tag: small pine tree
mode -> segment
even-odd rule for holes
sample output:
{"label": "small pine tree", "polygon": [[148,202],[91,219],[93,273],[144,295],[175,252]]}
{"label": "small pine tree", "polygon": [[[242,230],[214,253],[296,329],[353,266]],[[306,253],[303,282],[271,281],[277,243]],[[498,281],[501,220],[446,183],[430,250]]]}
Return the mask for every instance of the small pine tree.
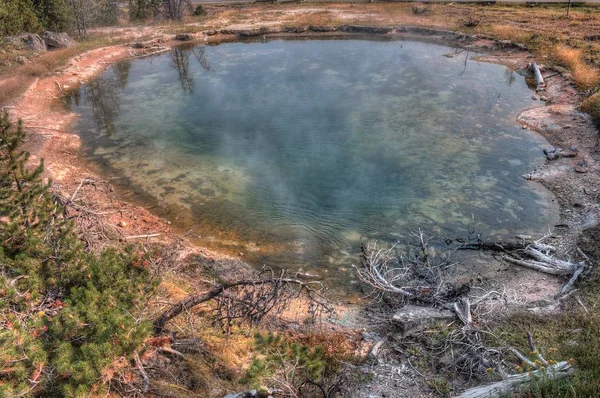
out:
{"label": "small pine tree", "polygon": [[308,381],[321,381],[325,375],[328,359],[320,345],[311,349],[307,346],[288,341],[280,335],[271,333],[264,335],[257,333],[255,337],[255,346],[260,355],[252,361],[241,382],[250,384],[254,388],[261,388],[264,379],[276,376],[281,378],[288,384],[296,388]]}
{"label": "small pine tree", "polygon": [[24,135],[22,124],[12,125],[6,112],[0,118],[0,373],[2,377],[0,396],[29,395],[43,391],[45,395],[58,396],[88,395],[91,390],[97,392],[104,388],[101,382],[116,359],[131,356],[151,333],[151,322],[136,316],[156,286],[149,274],[139,253],[130,248],[120,251],[112,249],[96,254],[86,251],[74,232],[74,224],[67,219],[64,207],[57,203],[50,189],[50,183],[42,182],[43,162],[31,169],[27,167],[29,154],[20,148]]}

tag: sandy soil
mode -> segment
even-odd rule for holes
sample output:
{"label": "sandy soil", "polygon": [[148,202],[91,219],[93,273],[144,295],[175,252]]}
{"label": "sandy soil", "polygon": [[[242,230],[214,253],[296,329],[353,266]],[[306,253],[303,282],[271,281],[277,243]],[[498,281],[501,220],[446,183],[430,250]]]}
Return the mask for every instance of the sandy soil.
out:
{"label": "sandy soil", "polygon": [[[120,45],[90,51],[73,58],[67,66],[53,75],[36,80],[11,109],[12,118],[21,118],[28,133],[26,147],[32,154],[32,163],[44,157],[47,176],[53,179],[55,189],[64,196],[102,216],[102,220],[109,225],[113,234],[96,234],[96,243],[112,236],[124,241],[145,241],[152,240],[176,245],[186,253],[197,253],[215,262],[215,271],[226,277],[248,269],[239,259],[195,247],[167,221],[145,209],[117,198],[108,180],[94,173],[81,156],[79,137],[70,132],[70,126],[77,116],[57,104],[57,100],[68,90],[84,83],[89,79],[105,70],[111,63],[131,56],[130,46]],[[600,199],[600,176],[598,172],[598,134],[589,117],[576,110],[582,96],[573,88],[566,71],[546,70],[542,67],[548,83],[546,90],[537,94],[540,104],[538,108],[524,110],[517,119],[524,127],[540,133],[554,146],[566,149],[570,147],[577,149],[576,157],[562,157],[548,162],[523,177],[541,184],[554,194],[560,208],[560,220],[548,238],[548,243],[558,246],[561,257],[577,256],[576,241],[582,230],[597,224],[600,218],[597,204]],[[517,296],[524,297],[526,306],[541,306],[554,295],[564,281],[532,271],[511,266],[485,256],[470,266],[474,275],[481,275],[485,283],[505,286]],[[377,375],[373,381],[358,388],[356,397],[381,396],[393,397],[426,396],[429,391],[413,367],[393,360],[378,360],[368,366]],[[513,46],[499,43],[489,38],[463,37],[459,41],[443,32],[436,34],[430,32],[425,39],[446,42],[489,51],[480,60],[505,64],[514,69],[525,69],[532,60],[529,53]],[[373,320],[356,308],[342,308],[341,324],[353,327],[367,324]],[[213,42],[236,39],[236,35],[213,32],[195,34],[195,42]],[[143,31],[143,37],[156,36],[167,47],[177,44],[172,37],[146,27]],[[366,343],[377,340],[381,331],[375,325],[364,330]],[[245,24],[227,24],[226,29],[255,29],[260,26]],[[421,37],[418,32],[405,32],[403,37]],[[344,10],[339,10],[336,18],[344,19]],[[93,180],[94,183],[80,185],[83,179]],[[140,31],[130,30],[131,35],[141,35]],[[134,238],[141,235],[153,235],[153,237]],[[364,20],[373,20],[367,15]],[[291,13],[302,12],[291,9]]]}

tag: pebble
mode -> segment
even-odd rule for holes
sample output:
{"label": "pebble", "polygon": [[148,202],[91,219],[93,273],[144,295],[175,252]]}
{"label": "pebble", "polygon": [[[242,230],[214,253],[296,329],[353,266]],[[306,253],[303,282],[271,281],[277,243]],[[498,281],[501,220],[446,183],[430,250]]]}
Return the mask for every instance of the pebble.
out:
{"label": "pebble", "polygon": [[533,100],[538,100],[539,98],[535,95],[534,95],[530,98]]}
{"label": "pebble", "polygon": [[580,173],[585,173],[589,170],[587,168],[583,166],[577,165],[575,168],[575,172]]}
{"label": "pebble", "polygon": [[127,226],[127,223],[124,221],[119,221],[118,224],[118,226],[123,228]]}

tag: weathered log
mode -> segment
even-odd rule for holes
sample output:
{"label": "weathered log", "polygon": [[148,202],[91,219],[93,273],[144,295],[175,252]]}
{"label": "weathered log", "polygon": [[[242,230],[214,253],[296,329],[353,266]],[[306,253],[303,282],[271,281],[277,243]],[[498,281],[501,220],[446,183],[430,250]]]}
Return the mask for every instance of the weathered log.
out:
{"label": "weathered log", "polygon": [[504,396],[514,391],[520,386],[531,381],[535,378],[554,379],[560,379],[565,378],[573,374],[574,370],[568,362],[564,361],[550,366],[545,369],[541,369],[530,372],[510,376],[506,379],[486,386],[475,387],[465,391],[456,398],[494,398]]}
{"label": "weathered log", "polygon": [[511,263],[545,273],[557,276],[569,275],[573,273],[573,269],[554,268],[545,263],[538,261],[529,261],[517,259],[506,255],[505,259]]}
{"label": "weathered log", "polygon": [[574,272],[578,265],[573,263],[557,259],[553,257],[549,256],[534,248],[530,246],[525,249],[524,253],[530,256],[536,260],[540,262],[545,263],[560,270],[565,270],[566,274],[570,274]]}
{"label": "weathered log", "polygon": [[585,270],[585,266],[582,264],[577,268],[568,282],[562,287],[560,291],[555,297],[556,298],[561,297],[567,294],[572,288],[574,284],[579,277],[583,272]]}

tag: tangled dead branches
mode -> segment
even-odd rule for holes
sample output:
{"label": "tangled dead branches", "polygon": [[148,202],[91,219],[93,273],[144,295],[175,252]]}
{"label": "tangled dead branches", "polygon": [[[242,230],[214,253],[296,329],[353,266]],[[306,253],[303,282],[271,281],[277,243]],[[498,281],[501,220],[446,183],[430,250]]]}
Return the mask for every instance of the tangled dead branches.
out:
{"label": "tangled dead branches", "polygon": [[430,246],[431,237],[426,235],[421,229],[413,233],[416,242],[410,244],[404,249],[398,250],[396,244],[390,248],[379,248],[376,243],[365,244],[361,245],[361,266],[356,268],[360,280],[372,288],[372,294],[378,298],[387,293],[397,294],[408,299],[415,299],[432,303],[444,301],[452,292],[455,287],[450,270],[455,264],[451,259],[454,251],[439,252]]}

